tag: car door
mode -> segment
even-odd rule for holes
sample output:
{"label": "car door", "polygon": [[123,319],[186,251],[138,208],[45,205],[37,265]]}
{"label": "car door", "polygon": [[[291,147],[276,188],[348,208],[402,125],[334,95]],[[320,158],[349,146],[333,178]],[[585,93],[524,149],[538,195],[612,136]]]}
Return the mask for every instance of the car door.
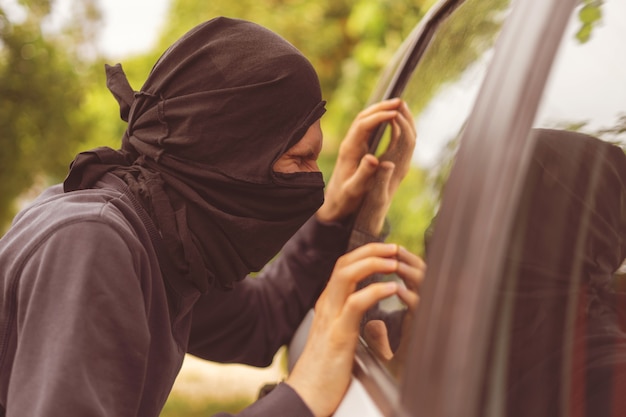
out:
{"label": "car door", "polygon": [[[363,339],[357,353],[353,383],[336,416],[410,416],[593,415],[595,402],[615,404],[601,416],[619,415],[624,409],[613,396],[574,395],[590,391],[591,382],[610,372],[607,391],[619,391],[622,375],[620,365],[589,367],[589,359],[619,362],[621,339],[613,334],[610,345],[600,344],[602,354],[589,354],[606,335],[594,333],[592,324],[598,320],[606,327],[606,317],[588,319],[590,293],[584,258],[575,248],[590,245],[592,211],[569,209],[575,205],[565,198],[541,208],[541,213],[552,213],[554,218],[539,229],[544,232],[531,239],[531,212],[558,193],[545,189],[550,182],[534,168],[545,157],[545,131],[584,131],[609,143],[623,136],[626,91],[619,61],[615,61],[618,40],[626,37],[615,17],[624,11],[624,0],[610,0],[602,4],[567,0],[513,1],[440,1],[412,32],[372,95],[372,101],[400,95],[409,103],[418,127],[418,143],[413,158],[415,170],[410,172],[389,214],[389,240],[398,241],[427,259],[428,270],[418,311],[404,334],[389,332],[390,345],[407,344],[407,355],[391,367]],[[603,178],[622,170],[615,148],[603,146],[614,159],[574,153],[579,137],[550,153],[550,164],[583,166],[596,161],[580,178]],[[553,272],[568,270],[561,298],[534,293],[529,302],[526,283],[541,282],[520,259],[520,253],[553,260],[542,267]],[[595,195],[617,195],[620,199],[623,186],[615,179],[613,192],[596,193],[602,182],[589,183],[584,194],[566,193],[595,207]],[[396,300],[381,306],[370,318],[395,317],[384,323],[391,327],[407,314]],[[385,129],[381,129],[372,139],[372,151],[385,146]],[[577,71],[585,60],[598,59],[589,71]],[[598,23],[597,12],[613,18],[604,28]],[[623,314],[608,322],[619,333]],[[515,379],[517,374],[532,375],[535,367],[540,378]],[[620,247],[621,228],[610,229],[617,239],[614,247]],[[589,46],[605,45],[602,53],[588,52]],[[581,89],[575,85],[583,79],[592,87]],[[550,311],[549,315],[534,317],[535,311]],[[584,408],[573,398],[587,398]],[[530,188],[530,177],[542,179]],[[568,264],[556,263],[555,259],[568,259]],[[620,312],[613,300],[612,311]],[[596,105],[602,98],[608,105]],[[571,176],[558,183],[567,184]]]}
{"label": "car door", "polygon": [[483,82],[458,135],[459,146],[450,175],[445,187],[428,258],[428,271],[418,314],[414,323],[410,354],[406,361],[406,371],[400,387],[401,404],[395,413],[399,415],[460,416],[482,415],[481,402],[490,335],[499,296],[498,285],[501,278],[508,241],[523,181],[534,146],[534,136],[529,134],[547,76],[563,32],[575,1],[522,1],[512,3]]}

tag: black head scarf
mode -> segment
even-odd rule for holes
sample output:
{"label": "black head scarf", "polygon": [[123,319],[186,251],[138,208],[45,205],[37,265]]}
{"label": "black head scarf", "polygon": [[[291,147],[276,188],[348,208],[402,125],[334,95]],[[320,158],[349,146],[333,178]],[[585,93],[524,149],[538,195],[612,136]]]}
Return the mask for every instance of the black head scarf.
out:
{"label": "black head scarf", "polygon": [[325,111],[318,78],[309,61],[294,47],[275,33],[250,22],[217,17],[194,28],[168,49],[156,63],[140,92],[132,90],[120,66],[107,67],[107,84],[120,104],[122,118],[129,123],[120,150],[100,148],[77,155],[64,184],[65,192],[92,187],[104,173],[111,172],[124,180],[146,208],[157,226],[176,268],[203,292],[213,285],[227,287],[250,272],[260,269],[316,210],[323,201],[323,181],[321,173],[276,173],[272,168],[275,161],[288,149],[299,141],[310,127]]}

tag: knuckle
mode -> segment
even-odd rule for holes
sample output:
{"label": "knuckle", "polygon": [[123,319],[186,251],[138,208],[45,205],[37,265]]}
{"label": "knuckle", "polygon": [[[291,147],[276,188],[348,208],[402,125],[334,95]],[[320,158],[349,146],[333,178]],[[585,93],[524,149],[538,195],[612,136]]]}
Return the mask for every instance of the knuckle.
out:
{"label": "knuckle", "polygon": [[357,196],[360,196],[361,194],[360,190],[355,189],[354,187],[351,187],[344,190],[345,195],[349,198],[353,198]]}
{"label": "knuckle", "polygon": [[357,312],[362,310],[362,304],[359,299],[359,298],[352,294],[352,295],[348,297],[345,303],[345,309],[352,312]]}

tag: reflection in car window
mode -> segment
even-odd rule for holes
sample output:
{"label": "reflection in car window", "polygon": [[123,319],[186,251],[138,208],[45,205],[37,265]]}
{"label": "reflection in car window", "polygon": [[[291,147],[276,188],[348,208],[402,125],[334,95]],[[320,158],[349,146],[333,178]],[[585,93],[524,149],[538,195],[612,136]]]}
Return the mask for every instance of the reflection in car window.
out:
{"label": "reflection in car window", "polygon": [[586,2],[574,12],[549,79],[533,131],[538,140],[519,204],[505,263],[487,362],[482,416],[560,416],[614,417],[626,415],[626,289],[620,269],[626,256],[626,158],[623,148],[626,137],[626,56],[621,52],[620,45],[626,37],[626,29],[621,21],[626,14],[626,0],[607,0],[603,2]]}
{"label": "reflection in car window", "polygon": [[[440,195],[452,162],[457,144],[456,139],[459,135],[469,114],[490,60],[495,41],[510,7],[510,0],[469,0],[457,9],[441,24],[410,79],[402,96],[407,102],[415,118],[418,135],[416,149],[413,155],[411,169],[401,185],[388,214],[388,240],[399,243],[411,251],[422,256],[426,256],[425,240],[439,204]],[[367,314],[364,320],[363,327],[385,323],[390,347],[395,352],[403,341],[401,328],[410,318],[396,297],[381,303]],[[358,236],[360,220],[366,222],[371,214],[365,206],[356,219],[354,236]],[[402,368],[392,359],[392,373]],[[383,152],[386,144],[384,138],[380,145],[378,155]],[[372,279],[396,279],[393,277],[372,277]]]}
{"label": "reflection in car window", "polygon": [[[623,52],[623,41],[626,35],[626,29],[623,24],[623,18],[626,14],[626,2],[619,0],[606,0],[597,5],[593,2],[575,12],[570,22],[548,83],[536,125],[540,127],[548,127],[580,131],[599,137],[604,140],[626,142],[626,76],[624,76],[626,65],[626,56]],[[585,15],[597,15],[597,19],[588,24],[583,20]],[[589,27],[588,38],[581,38],[580,32]]]}

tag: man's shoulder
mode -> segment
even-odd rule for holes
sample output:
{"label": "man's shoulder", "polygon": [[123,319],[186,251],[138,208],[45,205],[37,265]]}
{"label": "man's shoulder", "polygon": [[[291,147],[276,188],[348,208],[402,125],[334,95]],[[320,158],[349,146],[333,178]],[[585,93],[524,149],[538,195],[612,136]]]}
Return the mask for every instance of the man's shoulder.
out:
{"label": "man's shoulder", "polygon": [[126,215],[135,211],[130,202],[120,190],[105,188],[82,190],[65,193],[60,185],[55,185],[45,190],[42,194],[26,207],[15,217],[12,227],[37,224],[44,228],[68,222],[95,220],[99,219],[103,221],[111,220],[115,217]]}
{"label": "man's shoulder", "polygon": [[16,216],[10,228],[0,241],[0,251],[4,252],[11,247],[24,249],[30,245],[36,245],[52,234],[68,226],[83,225],[85,234],[91,229],[89,225],[95,223],[111,227],[126,238],[136,239],[144,228],[137,211],[131,200],[124,192],[114,188],[102,188],[76,191],[65,193],[60,185],[55,185],[47,189]]}

